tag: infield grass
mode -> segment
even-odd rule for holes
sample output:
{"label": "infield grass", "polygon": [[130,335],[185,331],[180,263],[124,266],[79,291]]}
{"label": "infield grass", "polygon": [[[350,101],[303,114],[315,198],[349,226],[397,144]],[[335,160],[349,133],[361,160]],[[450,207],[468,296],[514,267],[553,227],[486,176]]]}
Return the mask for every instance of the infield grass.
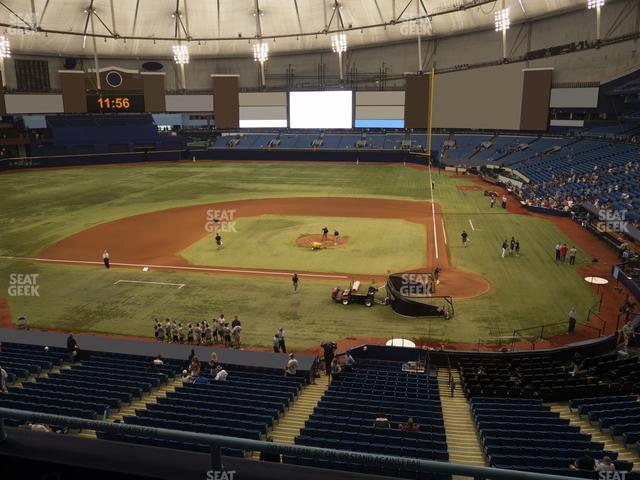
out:
{"label": "infield grass", "polygon": [[[181,255],[195,265],[206,265],[319,272],[343,272],[355,274],[385,275],[388,271],[395,272],[418,268],[426,264],[426,231],[423,225],[402,220],[334,217],[316,217],[264,215],[238,219],[234,231],[223,232],[223,247],[217,250],[214,239],[215,234],[209,235],[183,251]],[[347,240],[346,244],[314,251],[296,244],[296,239],[304,235],[319,234],[324,226],[340,229],[341,236]]]}

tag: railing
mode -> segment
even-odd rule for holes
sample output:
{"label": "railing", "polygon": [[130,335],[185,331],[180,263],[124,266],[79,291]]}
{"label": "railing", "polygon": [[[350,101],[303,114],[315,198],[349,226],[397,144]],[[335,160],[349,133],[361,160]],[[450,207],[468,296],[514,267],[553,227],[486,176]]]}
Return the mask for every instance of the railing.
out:
{"label": "railing", "polygon": [[263,441],[209,434],[92,420],[4,408],[0,408],[0,452],[2,448],[2,444],[7,438],[7,432],[4,426],[4,419],[42,423],[78,429],[89,429],[117,434],[135,435],[198,444],[207,444],[211,446],[211,470],[220,471],[224,470],[220,451],[222,447],[250,451],[259,451],[276,454],[307,457],[350,462],[379,466],[394,466],[415,471],[464,476],[480,479],[511,480],[575,480],[574,477],[561,476],[485,467],[477,467],[451,463],[340,450],[294,445],[289,445]]}
{"label": "railing", "polygon": [[[525,339],[530,338],[532,343],[536,341],[545,339],[552,336],[558,335],[558,332],[552,330],[551,334],[545,337],[545,329],[548,333],[551,328],[561,327],[561,331],[567,328],[568,322],[556,322],[558,323],[553,323],[519,329],[513,331],[513,343],[515,343],[517,337]],[[602,336],[604,329],[585,324],[579,326],[594,330],[598,337]],[[587,318],[587,323],[588,323],[592,315],[596,316],[602,320],[606,328],[606,322],[595,312],[590,309]],[[539,331],[539,334],[535,335],[522,334],[528,331]]]}

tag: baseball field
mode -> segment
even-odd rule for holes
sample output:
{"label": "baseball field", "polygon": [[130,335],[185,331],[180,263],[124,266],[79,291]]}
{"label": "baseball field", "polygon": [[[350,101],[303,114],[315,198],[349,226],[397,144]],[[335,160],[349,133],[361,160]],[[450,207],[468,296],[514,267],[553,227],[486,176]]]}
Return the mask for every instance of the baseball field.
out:
{"label": "baseball field", "polygon": [[[566,321],[569,308],[576,306],[580,324],[599,300],[583,278],[590,268],[593,254],[582,236],[575,236],[563,224],[533,215],[516,206],[492,209],[479,181],[432,170],[435,187],[432,193],[427,169],[396,165],[362,165],[306,163],[194,163],[190,162],[27,171],[0,175],[0,298],[4,298],[5,323],[24,315],[32,328],[152,337],[154,318],[171,318],[186,323],[209,320],[223,312],[228,318],[238,314],[243,326],[243,345],[267,349],[278,326],[286,330],[290,348],[307,349],[327,340],[401,337],[438,342],[469,342],[511,334],[513,330]],[[420,320],[398,316],[387,306],[339,305],[329,297],[335,285],[346,286],[354,279],[382,286],[387,273],[433,270],[437,265],[443,269],[438,293],[454,296],[455,316],[451,319]],[[554,245],[562,241],[578,247],[576,266],[554,262]],[[501,242],[514,236],[521,242],[521,255],[501,258]],[[320,249],[310,249],[326,225],[330,233]],[[294,294],[290,278],[293,271],[300,275],[300,289]],[[112,267],[106,270],[101,259],[108,250]],[[464,228],[471,242],[463,248],[460,235]],[[547,333],[562,334],[567,328],[560,324]],[[217,231],[221,237],[221,247],[213,240]]]}

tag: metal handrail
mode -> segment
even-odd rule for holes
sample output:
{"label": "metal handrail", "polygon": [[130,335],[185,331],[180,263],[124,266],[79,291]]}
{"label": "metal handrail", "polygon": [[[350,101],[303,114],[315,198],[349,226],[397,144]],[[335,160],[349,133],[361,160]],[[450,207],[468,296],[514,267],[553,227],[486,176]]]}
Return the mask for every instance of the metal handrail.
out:
{"label": "metal handrail", "polygon": [[4,427],[4,419],[35,422],[81,429],[89,429],[119,434],[137,435],[191,443],[212,445],[212,466],[216,469],[223,470],[220,455],[220,448],[227,448],[287,455],[326,459],[338,461],[356,462],[378,466],[394,466],[418,471],[465,476],[476,478],[502,480],[576,480],[573,477],[525,472],[497,468],[479,467],[421,459],[366,453],[278,443],[209,434],[102,421],[4,408],[0,408],[0,451],[3,443],[7,438],[7,433]]}

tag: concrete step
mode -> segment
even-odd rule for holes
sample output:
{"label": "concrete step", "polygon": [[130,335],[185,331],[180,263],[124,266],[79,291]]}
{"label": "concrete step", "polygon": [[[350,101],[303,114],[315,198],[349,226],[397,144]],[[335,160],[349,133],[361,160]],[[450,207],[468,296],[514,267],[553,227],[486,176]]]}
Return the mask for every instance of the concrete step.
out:
{"label": "concrete step", "polygon": [[456,369],[452,369],[451,373],[457,387],[452,397],[448,384],[449,374],[449,369],[438,369],[437,373],[441,389],[440,397],[450,462],[479,466],[485,466],[484,455],[477,435],[473,418],[470,412],[470,405],[460,390],[459,386],[460,382],[459,374]]}
{"label": "concrete step", "polygon": [[313,412],[318,403],[328,388],[329,384],[329,378],[325,376],[315,380],[315,384],[305,386],[290,406],[274,425],[270,436],[278,443],[293,444],[295,436],[298,436],[305,423]]}

